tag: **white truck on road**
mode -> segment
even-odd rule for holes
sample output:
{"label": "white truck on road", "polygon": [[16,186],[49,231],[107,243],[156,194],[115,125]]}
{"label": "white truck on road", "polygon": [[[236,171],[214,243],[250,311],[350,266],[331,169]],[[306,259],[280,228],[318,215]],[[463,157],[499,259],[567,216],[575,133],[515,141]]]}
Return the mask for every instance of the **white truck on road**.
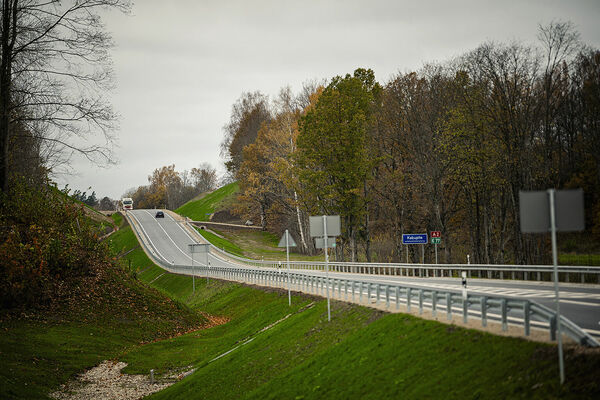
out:
{"label": "white truck on road", "polygon": [[121,201],[123,210],[125,211],[129,210],[133,210],[133,202],[132,198],[123,198]]}

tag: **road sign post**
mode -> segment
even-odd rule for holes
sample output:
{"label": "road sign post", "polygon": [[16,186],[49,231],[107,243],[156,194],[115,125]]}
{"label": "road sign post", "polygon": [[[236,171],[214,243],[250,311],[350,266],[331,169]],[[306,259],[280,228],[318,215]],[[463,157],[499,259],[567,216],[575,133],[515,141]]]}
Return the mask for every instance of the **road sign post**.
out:
{"label": "road sign post", "polygon": [[290,268],[289,251],[289,247],[296,247],[296,244],[293,239],[289,233],[287,228],[279,243],[277,247],[286,247],[287,270],[287,276],[288,294],[289,306],[291,306],[291,299],[290,278]]}
{"label": "road sign post", "polygon": [[331,243],[329,239],[335,240],[335,236],[339,236],[341,233],[341,229],[340,216],[328,216],[325,215],[321,216],[310,216],[309,219],[310,233],[311,237],[322,237],[322,242],[316,239],[316,247],[319,248],[319,244],[322,243],[325,253],[326,279],[326,290],[328,314],[328,321],[331,321],[329,286],[328,264],[329,260],[328,251],[329,244]]}
{"label": "road sign post", "polygon": [[193,288],[193,292],[195,292],[195,280],[194,259],[194,253],[204,253],[206,257],[206,270],[207,284],[208,282],[208,255],[210,244],[194,243],[188,245],[189,250],[192,255],[192,266]]}
{"label": "road sign post", "polygon": [[[427,233],[423,233],[425,234],[403,234],[402,237],[402,244],[408,245],[411,244],[422,244],[422,262],[424,265],[424,245],[428,243]],[[408,246],[406,246],[407,252],[407,264],[408,262]]]}
{"label": "road sign post", "polygon": [[560,381],[562,385],[565,379],[560,312],[557,254],[556,231],[581,231],[585,229],[584,206],[583,190],[561,190],[549,189],[545,191],[519,192],[520,217],[521,229],[522,233],[538,233],[551,232],[553,263],[553,273],[555,293],[557,328]]}
{"label": "road sign post", "polygon": [[441,243],[441,231],[432,231],[430,232],[431,238],[431,243],[434,244],[435,250],[435,264],[438,264],[438,258],[437,245]]}

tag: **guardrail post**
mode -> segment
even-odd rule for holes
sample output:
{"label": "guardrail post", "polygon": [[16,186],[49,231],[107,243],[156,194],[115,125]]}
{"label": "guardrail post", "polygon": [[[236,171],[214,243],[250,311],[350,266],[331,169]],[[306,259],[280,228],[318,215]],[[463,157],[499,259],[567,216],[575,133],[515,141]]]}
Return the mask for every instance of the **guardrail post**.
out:
{"label": "guardrail post", "polygon": [[537,273],[537,281],[541,281],[541,273],[539,270]]}
{"label": "guardrail post", "polygon": [[400,309],[399,308],[399,299],[400,291],[398,286],[396,286],[395,289],[396,305],[396,310]]}
{"label": "guardrail post", "polygon": [[528,271],[524,271],[524,280],[527,281],[528,279]]}
{"label": "guardrail post", "polygon": [[352,292],[352,302],[355,302],[355,281],[353,281],[351,282],[352,286],[351,288]]}
{"label": "guardrail post", "polygon": [[437,293],[436,291],[432,291],[432,314],[434,318],[437,317]]}
{"label": "guardrail post", "polygon": [[359,303],[362,303],[363,284],[362,280],[360,283],[359,281]]}
{"label": "guardrail post", "polygon": [[421,315],[423,312],[423,290],[421,289],[420,288],[418,292],[419,308],[419,314]]}
{"label": "guardrail post", "polygon": [[568,283],[569,283],[569,273],[567,272],[565,272],[565,282]]}
{"label": "guardrail post", "polygon": [[452,320],[452,300],[451,293],[446,293],[446,297],[447,313],[447,318],[448,320]]}
{"label": "guardrail post", "polygon": [[486,327],[487,325],[487,296],[482,296],[481,299],[481,306],[480,304],[481,312],[481,317],[482,327]]}
{"label": "guardrail post", "polygon": [[320,284],[321,290],[321,294],[322,296],[325,292],[325,285],[326,283],[324,278],[322,277],[320,277]]}
{"label": "guardrail post", "polygon": [[371,283],[367,283],[367,303],[370,304],[371,302]]}
{"label": "guardrail post", "polygon": [[407,288],[407,310],[410,314],[411,310],[411,288]]}
{"label": "guardrail post", "polygon": [[581,274],[581,283],[585,283],[585,277],[583,271]]}
{"label": "guardrail post", "polygon": [[500,273],[500,279],[503,280],[504,279],[503,274],[503,270],[501,270]]}
{"label": "guardrail post", "polygon": [[467,298],[463,298],[463,323],[466,324],[468,320],[468,303],[469,303],[468,299],[468,295],[467,294]]}
{"label": "guardrail post", "polygon": [[524,319],[524,326],[525,336],[529,336],[530,334],[530,303],[527,299],[524,303],[523,307]]}
{"label": "guardrail post", "polygon": [[508,327],[507,320],[508,307],[507,306],[507,300],[503,298],[502,300],[501,298],[501,311],[502,327],[502,331],[507,331]]}
{"label": "guardrail post", "polygon": [[379,305],[380,301],[380,284],[378,284],[380,283],[376,284],[376,293],[377,291],[376,298],[376,304]]}
{"label": "guardrail post", "polygon": [[515,280],[515,271],[513,270],[511,274],[512,276],[512,280]]}
{"label": "guardrail post", "polygon": [[557,322],[556,315],[553,315],[550,319],[549,323],[550,335],[550,339],[553,341],[557,340],[556,339]]}
{"label": "guardrail post", "polygon": [[386,309],[389,309],[390,304],[390,300],[389,285],[386,285],[385,287],[386,305]]}

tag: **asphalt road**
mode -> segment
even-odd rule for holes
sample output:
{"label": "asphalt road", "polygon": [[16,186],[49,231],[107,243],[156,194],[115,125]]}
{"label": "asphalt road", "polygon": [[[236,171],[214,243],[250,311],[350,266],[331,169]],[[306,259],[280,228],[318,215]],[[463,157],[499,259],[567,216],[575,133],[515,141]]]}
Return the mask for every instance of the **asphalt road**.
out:
{"label": "asphalt road", "polygon": [[[154,250],[155,254],[165,262],[177,265],[192,265],[192,258],[187,245],[196,242],[187,230],[166,212],[164,218],[155,218],[155,210],[134,210],[129,212],[139,223]],[[560,300],[561,314],[578,325],[596,338],[600,338],[600,285],[560,283]],[[499,295],[532,300],[553,309],[555,308],[554,284],[546,282],[475,279],[468,279],[467,288],[469,292],[488,295]],[[360,274],[360,279],[385,284],[401,284],[418,288],[432,288],[461,290],[461,280],[456,278],[426,278]],[[207,258],[212,266],[222,265],[223,260],[213,255],[208,256],[196,254],[194,258],[195,265],[205,265]],[[358,274],[340,273],[330,273],[331,277],[346,279],[356,279]],[[323,276],[324,272],[316,271],[298,270],[294,272]]]}

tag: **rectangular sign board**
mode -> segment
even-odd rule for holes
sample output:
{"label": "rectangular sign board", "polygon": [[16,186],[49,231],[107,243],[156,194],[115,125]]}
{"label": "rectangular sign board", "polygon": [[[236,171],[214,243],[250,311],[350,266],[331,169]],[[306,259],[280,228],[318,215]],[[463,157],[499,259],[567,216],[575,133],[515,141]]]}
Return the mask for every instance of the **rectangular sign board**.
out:
{"label": "rectangular sign board", "polygon": [[[546,191],[519,191],[521,233],[542,233],[550,231],[550,216],[549,193]],[[555,219],[557,231],[580,231],[585,229],[583,189],[576,190],[559,190],[555,191]]]}
{"label": "rectangular sign board", "polygon": [[[324,237],[324,227],[323,216],[309,216],[309,229],[311,237]],[[327,234],[328,237],[341,236],[341,228],[340,215],[334,216],[326,216]]]}
{"label": "rectangular sign board", "polygon": [[437,237],[431,237],[431,244],[441,244],[441,238]]}
{"label": "rectangular sign board", "polygon": [[441,238],[441,231],[431,231],[430,235],[432,239],[433,238]]}
{"label": "rectangular sign board", "polygon": [[191,254],[192,253],[205,253],[209,252],[209,250],[210,244],[200,244],[197,243],[193,244],[189,244],[188,246]]}
{"label": "rectangular sign board", "polygon": [[424,234],[403,234],[402,237],[402,243],[405,244],[427,244],[428,242],[428,236],[425,232]]}
{"label": "rectangular sign board", "polygon": [[[318,250],[319,249],[325,248],[325,245],[324,238],[315,238],[315,246]],[[334,237],[328,237],[327,240],[327,248],[332,248],[336,247],[336,238]]]}

